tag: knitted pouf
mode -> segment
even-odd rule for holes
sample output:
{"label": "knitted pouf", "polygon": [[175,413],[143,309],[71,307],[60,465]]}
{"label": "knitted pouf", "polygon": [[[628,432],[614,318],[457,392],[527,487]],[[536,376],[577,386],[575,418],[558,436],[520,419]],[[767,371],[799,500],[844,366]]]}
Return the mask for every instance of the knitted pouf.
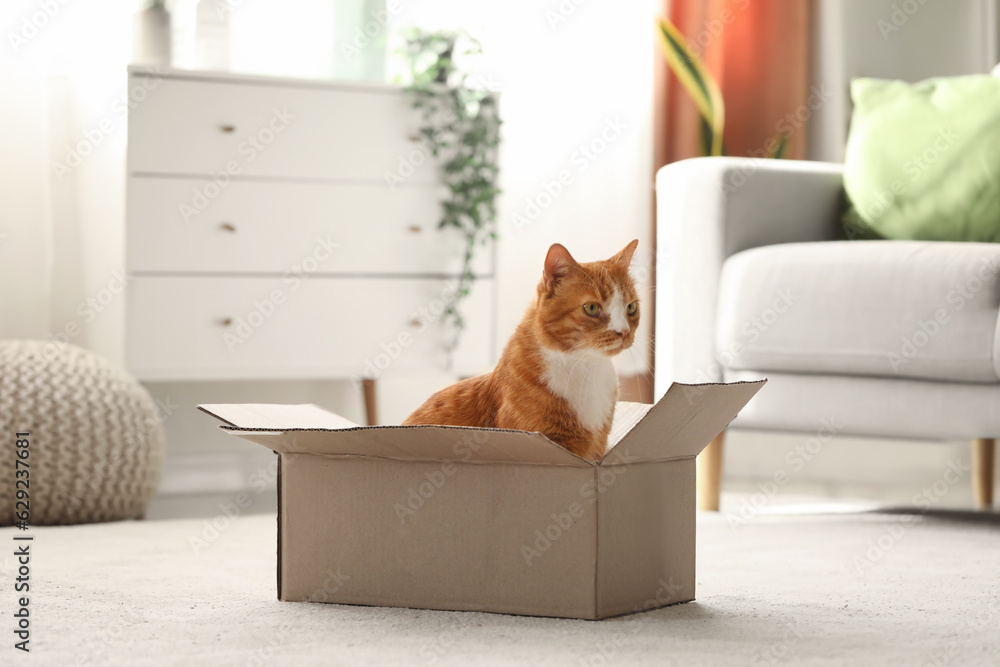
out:
{"label": "knitted pouf", "polygon": [[28,432],[30,524],[64,524],[97,522],[141,517],[156,491],[163,461],[165,436],[158,409],[145,389],[125,372],[83,348],[49,341],[9,340],[0,343],[0,527],[15,524],[15,499],[16,432]]}

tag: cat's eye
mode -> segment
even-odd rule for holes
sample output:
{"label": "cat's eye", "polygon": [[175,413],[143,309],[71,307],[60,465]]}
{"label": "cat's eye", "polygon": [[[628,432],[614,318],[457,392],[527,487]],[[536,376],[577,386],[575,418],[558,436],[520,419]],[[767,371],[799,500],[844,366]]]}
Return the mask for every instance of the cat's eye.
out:
{"label": "cat's eye", "polygon": [[595,302],[590,302],[583,306],[584,311],[588,316],[595,317],[599,315],[601,310],[601,305]]}
{"label": "cat's eye", "polygon": [[632,315],[637,312],[638,304],[637,300],[629,303],[626,309],[627,315]]}

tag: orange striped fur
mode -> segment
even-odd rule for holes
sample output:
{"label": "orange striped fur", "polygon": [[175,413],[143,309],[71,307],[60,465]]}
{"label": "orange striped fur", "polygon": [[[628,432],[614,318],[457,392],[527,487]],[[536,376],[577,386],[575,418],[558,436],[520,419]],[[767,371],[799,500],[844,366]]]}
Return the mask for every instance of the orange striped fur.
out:
{"label": "orange striped fur", "polygon": [[617,380],[611,358],[632,345],[639,320],[638,295],[628,269],[638,241],[634,240],[616,255],[605,261],[578,264],[563,246],[555,243],[548,251],[537,294],[492,372],[456,383],[434,394],[402,423],[408,424],[432,424],[500,428],[540,432],[576,455],[598,462],[605,453],[618,393]]}

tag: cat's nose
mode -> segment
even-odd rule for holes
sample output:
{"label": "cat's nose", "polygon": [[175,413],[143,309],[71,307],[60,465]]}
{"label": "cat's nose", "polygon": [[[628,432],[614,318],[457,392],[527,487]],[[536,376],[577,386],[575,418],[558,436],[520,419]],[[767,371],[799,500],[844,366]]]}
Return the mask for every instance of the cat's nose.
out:
{"label": "cat's nose", "polygon": [[627,337],[630,332],[630,328],[625,328],[625,329],[618,332],[624,341]]}

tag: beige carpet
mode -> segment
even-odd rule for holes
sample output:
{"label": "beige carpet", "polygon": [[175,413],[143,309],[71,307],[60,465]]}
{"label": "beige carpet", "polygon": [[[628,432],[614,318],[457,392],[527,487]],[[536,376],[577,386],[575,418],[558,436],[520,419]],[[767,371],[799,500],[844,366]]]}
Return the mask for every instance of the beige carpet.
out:
{"label": "beige carpet", "polygon": [[272,516],[240,517],[206,549],[196,555],[188,542],[204,526],[200,520],[151,521],[33,530],[31,660],[12,649],[12,529],[0,530],[4,556],[0,558],[0,610],[3,641],[0,664],[67,665],[685,665],[1000,665],[1000,524],[995,516],[921,516],[851,514],[831,516],[761,516],[735,532],[720,515],[699,515],[698,601],[607,621],[590,622],[498,615],[280,602],[275,599],[275,523]]}

